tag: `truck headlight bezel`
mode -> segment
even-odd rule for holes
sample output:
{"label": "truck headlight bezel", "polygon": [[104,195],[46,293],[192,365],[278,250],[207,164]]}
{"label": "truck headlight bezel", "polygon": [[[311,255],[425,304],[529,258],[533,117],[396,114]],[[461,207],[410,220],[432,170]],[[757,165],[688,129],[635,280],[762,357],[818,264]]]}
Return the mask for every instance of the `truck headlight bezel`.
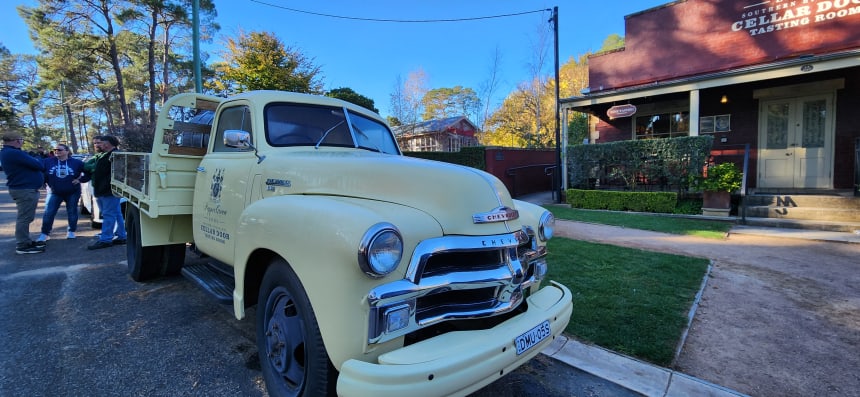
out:
{"label": "truck headlight bezel", "polygon": [[397,269],[402,258],[403,252],[403,241],[400,231],[393,225],[386,222],[381,222],[370,227],[365,233],[360,243],[358,251],[358,260],[359,266],[364,273],[373,278],[380,278],[385,276]]}
{"label": "truck headlight bezel", "polygon": [[539,236],[542,241],[547,241],[552,238],[554,234],[555,224],[555,219],[552,213],[548,211],[542,214],[540,218],[539,224],[538,231]]}

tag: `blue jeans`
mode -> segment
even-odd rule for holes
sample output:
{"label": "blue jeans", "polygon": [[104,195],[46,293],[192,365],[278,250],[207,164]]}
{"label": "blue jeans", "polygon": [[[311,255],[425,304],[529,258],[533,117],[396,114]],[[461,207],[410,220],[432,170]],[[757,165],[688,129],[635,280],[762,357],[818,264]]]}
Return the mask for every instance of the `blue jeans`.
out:
{"label": "blue jeans", "polygon": [[62,203],[66,204],[67,217],[68,221],[68,231],[75,232],[77,227],[78,217],[78,204],[81,194],[80,192],[75,192],[64,195],[51,193],[46,197],[45,210],[42,220],[41,234],[50,235],[56,215]]}
{"label": "blue jeans", "polygon": [[40,195],[39,189],[8,189],[10,195],[15,202],[17,210],[17,215],[15,231],[16,244],[16,248],[24,248],[30,245],[32,241],[29,234],[29,227],[34,219]]}
{"label": "blue jeans", "polygon": [[115,234],[118,239],[126,240],[126,231],[124,223],[124,219],[121,210],[121,203],[120,198],[113,196],[100,196],[96,197],[101,213],[103,222],[101,232],[98,240],[107,243],[111,243]]}

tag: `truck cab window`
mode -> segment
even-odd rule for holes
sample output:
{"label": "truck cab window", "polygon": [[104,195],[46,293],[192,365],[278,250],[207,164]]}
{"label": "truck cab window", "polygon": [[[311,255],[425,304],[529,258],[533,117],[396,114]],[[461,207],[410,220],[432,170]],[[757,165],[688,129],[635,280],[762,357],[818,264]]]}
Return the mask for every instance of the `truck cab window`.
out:
{"label": "truck cab window", "polygon": [[231,108],[227,108],[221,111],[220,116],[218,120],[214,145],[213,151],[218,152],[241,151],[246,151],[243,149],[229,147],[224,144],[224,132],[228,130],[242,130],[250,133],[252,131],[250,111],[248,106],[236,106]]}

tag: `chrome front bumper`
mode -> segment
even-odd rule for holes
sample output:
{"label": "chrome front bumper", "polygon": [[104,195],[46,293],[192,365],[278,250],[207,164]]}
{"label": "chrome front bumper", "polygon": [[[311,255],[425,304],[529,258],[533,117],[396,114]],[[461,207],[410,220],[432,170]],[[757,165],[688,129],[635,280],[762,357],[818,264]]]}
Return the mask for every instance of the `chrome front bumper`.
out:
{"label": "chrome front bumper", "polygon": [[[492,328],[481,330],[449,332],[381,355],[375,364],[354,359],[348,360],[341,366],[337,386],[337,394],[343,396],[408,396],[412,397],[431,396],[467,395],[496,380],[529,360],[550,344],[553,339],[563,332],[569,321],[573,306],[571,292],[563,285],[553,282],[527,298],[528,310]],[[545,321],[549,321],[552,335],[518,356],[515,344],[516,338]]]}

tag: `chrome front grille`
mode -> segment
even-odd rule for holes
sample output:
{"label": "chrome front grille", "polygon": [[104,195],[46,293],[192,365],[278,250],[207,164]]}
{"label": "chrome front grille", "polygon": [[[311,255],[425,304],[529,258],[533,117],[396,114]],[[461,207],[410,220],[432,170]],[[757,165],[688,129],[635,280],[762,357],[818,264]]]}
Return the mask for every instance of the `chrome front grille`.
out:
{"label": "chrome front grille", "polygon": [[447,321],[485,318],[509,312],[517,308],[524,300],[524,290],[542,278],[545,273],[545,247],[539,246],[534,241],[535,235],[529,228],[512,233],[490,236],[449,236],[426,240],[419,244],[412,257],[404,279],[379,286],[369,293],[370,318],[368,343],[380,343],[438,323]]}

